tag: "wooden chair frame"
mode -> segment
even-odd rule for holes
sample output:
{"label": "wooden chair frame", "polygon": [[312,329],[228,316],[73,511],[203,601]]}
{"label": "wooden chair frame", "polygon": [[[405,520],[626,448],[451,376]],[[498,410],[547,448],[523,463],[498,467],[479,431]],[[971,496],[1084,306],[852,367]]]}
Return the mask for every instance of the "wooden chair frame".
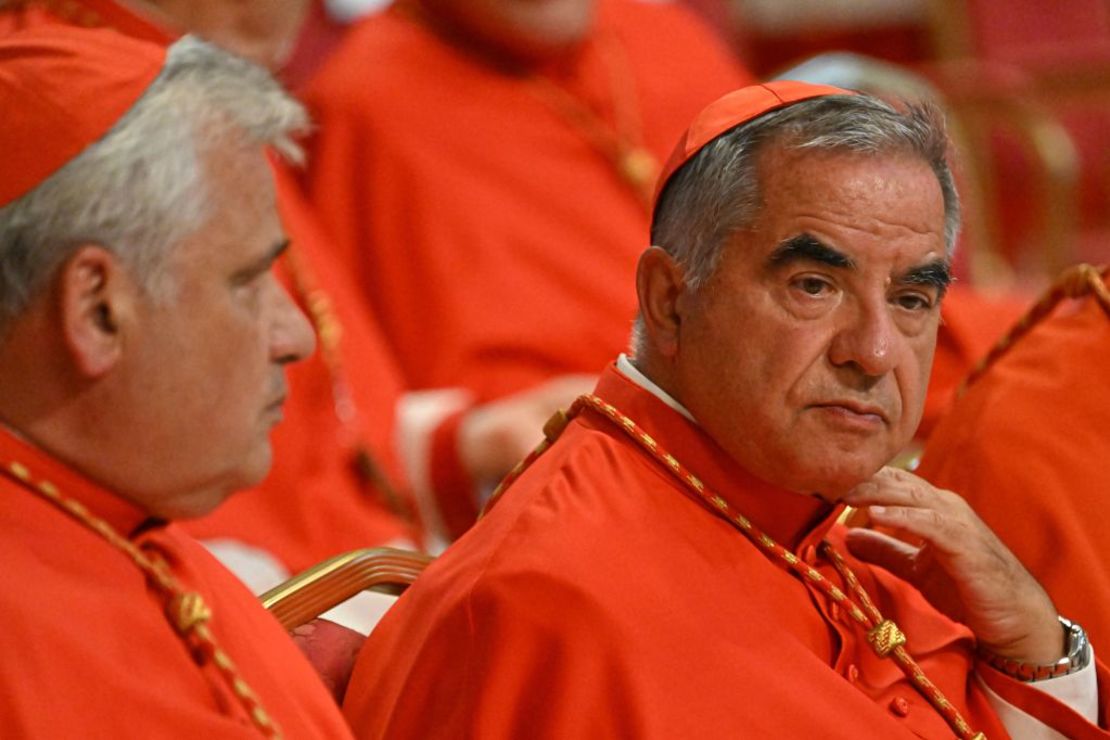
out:
{"label": "wooden chair frame", "polygon": [[392,548],[371,548],[357,550],[339,555],[314,566],[261,595],[260,599],[264,607],[274,615],[286,630],[291,630],[308,622],[365,590],[397,595],[403,592],[423,571],[434,558],[423,553]]}

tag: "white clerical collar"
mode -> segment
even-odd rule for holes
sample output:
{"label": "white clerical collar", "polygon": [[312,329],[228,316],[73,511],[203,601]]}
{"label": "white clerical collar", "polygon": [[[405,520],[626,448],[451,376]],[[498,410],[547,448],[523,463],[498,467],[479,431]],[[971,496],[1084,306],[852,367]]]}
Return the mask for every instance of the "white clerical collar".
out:
{"label": "white clerical collar", "polygon": [[679,413],[691,422],[698,424],[691,413],[681,404],[640,371],[623,352],[618,358],[616,365],[618,370],[631,381],[656,397],[668,406]]}

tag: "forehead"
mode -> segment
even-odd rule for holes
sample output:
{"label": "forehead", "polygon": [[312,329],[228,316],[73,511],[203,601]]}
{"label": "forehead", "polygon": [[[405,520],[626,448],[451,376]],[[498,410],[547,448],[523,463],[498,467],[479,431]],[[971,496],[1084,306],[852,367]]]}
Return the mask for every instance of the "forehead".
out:
{"label": "forehead", "polygon": [[176,256],[185,264],[200,263],[211,267],[215,272],[238,267],[264,255],[283,240],[283,230],[277,209],[275,189],[271,167],[262,148],[226,147],[203,156],[201,163],[202,191],[207,203],[207,216],[197,230],[180,245]]}
{"label": "forehead", "polygon": [[757,160],[761,206],[753,227],[761,246],[769,251],[785,240],[805,233],[857,259],[877,258],[913,262],[944,257],[944,203],[940,185],[928,162],[908,154],[871,155],[851,152],[799,150],[772,144]]}
{"label": "forehead", "polygon": [[[224,203],[216,204],[220,209],[239,213],[247,217],[271,210],[275,201],[272,171],[264,149],[260,146],[244,146],[235,145],[220,148],[205,155],[203,168],[208,176],[208,181],[215,197],[234,202],[235,207],[224,208]],[[241,213],[242,206],[249,206],[246,213]]]}

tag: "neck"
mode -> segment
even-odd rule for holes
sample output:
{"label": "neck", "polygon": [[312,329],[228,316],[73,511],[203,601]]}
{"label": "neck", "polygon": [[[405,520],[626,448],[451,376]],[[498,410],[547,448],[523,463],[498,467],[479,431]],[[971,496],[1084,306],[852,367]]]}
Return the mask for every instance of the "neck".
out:
{"label": "neck", "polygon": [[71,470],[149,513],[164,514],[153,510],[143,492],[155,476],[143,466],[154,467],[154,463],[133,457],[134,441],[123,436],[127,429],[135,427],[136,419],[121,417],[118,411],[126,402],[114,387],[114,382],[84,378],[67,363],[63,348],[52,348],[42,337],[50,336],[48,332],[35,332],[33,324],[24,324],[0,346],[0,421],[9,431]]}
{"label": "neck", "polygon": [[649,350],[637,350],[636,355],[629,358],[632,365],[641,373],[672,399],[685,408],[685,403],[681,395],[677,392],[670,366],[666,361],[657,357]]}

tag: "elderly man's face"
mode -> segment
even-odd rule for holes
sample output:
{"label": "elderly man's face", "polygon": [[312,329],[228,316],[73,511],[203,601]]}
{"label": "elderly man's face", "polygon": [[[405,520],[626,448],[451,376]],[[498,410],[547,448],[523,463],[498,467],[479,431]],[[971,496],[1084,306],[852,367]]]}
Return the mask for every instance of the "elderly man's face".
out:
{"label": "elderly man's face", "polygon": [[920,418],[938,328],[940,299],[946,278],[943,199],[937,179],[926,163],[906,157],[877,159],[841,153],[799,153],[772,146],[759,159],[763,201],[761,214],[750,230],[735,235],[726,247],[718,270],[688,302],[682,321],[676,365],[678,395],[702,425],[735,459],[759,477],[796,491],[836,497],[873,474],[910,440]]}
{"label": "elderly man's face", "polygon": [[260,150],[212,157],[209,195],[215,211],[209,221],[170,255],[168,269],[177,287],[169,300],[149,300],[141,307],[138,333],[128,357],[134,407],[142,413],[136,420],[137,445],[144,448],[162,483],[160,490],[144,492],[146,506],[154,513],[177,517],[204,514],[235,490],[259,482],[269,469],[271,460],[269,432],[280,419],[285,392],[284,364],[312,352],[314,337],[310,326],[270,269],[286,241],[276,210],[271,171]]}

